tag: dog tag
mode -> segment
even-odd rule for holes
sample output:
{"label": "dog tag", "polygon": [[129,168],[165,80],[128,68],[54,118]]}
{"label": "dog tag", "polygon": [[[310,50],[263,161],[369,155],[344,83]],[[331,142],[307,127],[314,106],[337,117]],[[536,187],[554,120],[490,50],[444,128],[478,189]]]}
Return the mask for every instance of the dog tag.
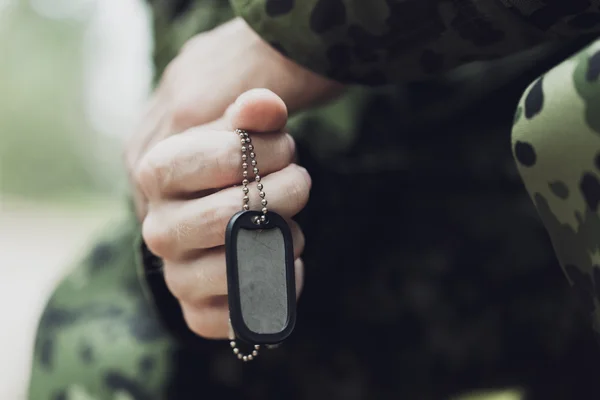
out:
{"label": "dog tag", "polygon": [[236,337],[249,344],[257,345],[278,344],[285,340],[291,333],[294,327],[296,318],[296,294],[293,246],[291,232],[285,220],[279,214],[269,211],[265,214],[258,211],[241,211],[233,216],[228,225],[226,235],[226,256],[230,321]]}

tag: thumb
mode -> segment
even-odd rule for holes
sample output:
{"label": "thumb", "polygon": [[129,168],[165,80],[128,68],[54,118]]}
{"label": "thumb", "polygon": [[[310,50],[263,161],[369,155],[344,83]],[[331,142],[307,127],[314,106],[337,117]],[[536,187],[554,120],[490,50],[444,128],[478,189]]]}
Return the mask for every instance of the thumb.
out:
{"label": "thumb", "polygon": [[238,129],[246,130],[253,133],[263,132],[265,133],[283,131],[287,122],[288,114],[286,105],[281,98],[269,90],[265,89],[252,89],[239,96],[234,103],[229,106],[222,117],[210,123],[204,125],[200,128],[220,131],[224,130],[231,131]]}

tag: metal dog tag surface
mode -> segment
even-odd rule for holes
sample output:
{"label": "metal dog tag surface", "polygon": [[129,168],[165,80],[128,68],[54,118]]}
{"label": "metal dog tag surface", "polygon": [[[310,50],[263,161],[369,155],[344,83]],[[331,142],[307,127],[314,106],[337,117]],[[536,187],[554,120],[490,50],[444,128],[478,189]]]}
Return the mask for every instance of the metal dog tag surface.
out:
{"label": "metal dog tag surface", "polygon": [[274,212],[266,213],[267,221],[257,225],[256,220],[263,214],[258,211],[243,211],[234,215],[228,225],[226,235],[226,251],[229,307],[231,323],[237,338],[252,344],[276,344],[285,340],[291,333],[294,327],[296,318],[296,294],[294,261],[291,231],[283,218]]}

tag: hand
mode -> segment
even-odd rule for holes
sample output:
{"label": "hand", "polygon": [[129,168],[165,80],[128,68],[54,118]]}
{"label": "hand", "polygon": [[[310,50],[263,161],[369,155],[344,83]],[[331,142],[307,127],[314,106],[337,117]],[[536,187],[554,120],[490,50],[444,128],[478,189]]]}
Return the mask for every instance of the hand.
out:
{"label": "hand", "polygon": [[[270,91],[257,89],[243,94],[227,111],[225,117],[214,123],[193,128],[159,142],[143,156],[134,174],[136,182],[148,202],[147,214],[143,222],[143,236],[150,250],[163,259],[165,278],[168,287],[181,304],[184,316],[191,330],[206,338],[227,338],[229,317],[224,242],[226,226],[232,215],[241,210],[243,193],[241,189],[242,173],[240,140],[233,128],[245,129],[250,132],[270,209],[287,219],[292,232],[298,293],[302,287],[302,262],[300,256],[304,247],[304,237],[298,225],[290,219],[307,204],[312,181],[306,170],[292,163],[296,150],[291,136],[280,132],[287,122],[287,110],[282,100]],[[249,185],[250,206],[258,204],[258,191],[254,182]]]}
{"label": "hand", "polygon": [[[155,144],[168,137],[196,126],[202,125],[221,118],[227,107],[241,94],[253,88],[266,88],[278,95],[284,102],[290,112],[314,106],[341,93],[343,86],[316,74],[287,59],[262,40],[241,18],[237,18],[211,31],[196,36],[185,45],[179,55],[168,65],[141,125],[128,144],[126,154],[126,163],[130,171],[134,170],[145,152]],[[137,191],[134,195],[140,220],[145,214],[145,200]]]}

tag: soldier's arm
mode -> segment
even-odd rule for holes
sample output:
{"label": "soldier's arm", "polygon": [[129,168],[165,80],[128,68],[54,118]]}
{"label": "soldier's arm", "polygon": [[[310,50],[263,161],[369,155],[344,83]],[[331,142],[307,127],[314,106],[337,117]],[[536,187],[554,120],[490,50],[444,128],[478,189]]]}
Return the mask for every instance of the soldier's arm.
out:
{"label": "soldier's arm", "polygon": [[593,9],[598,1],[584,2],[560,2],[560,6],[545,0],[465,0],[444,2],[428,0],[306,0],[302,1],[282,0],[231,0],[235,12],[246,20],[252,28],[276,49],[303,66],[334,79],[345,82],[376,84],[425,78],[433,74],[449,70],[470,61],[497,58],[529,48],[546,41],[600,31],[600,14]]}

